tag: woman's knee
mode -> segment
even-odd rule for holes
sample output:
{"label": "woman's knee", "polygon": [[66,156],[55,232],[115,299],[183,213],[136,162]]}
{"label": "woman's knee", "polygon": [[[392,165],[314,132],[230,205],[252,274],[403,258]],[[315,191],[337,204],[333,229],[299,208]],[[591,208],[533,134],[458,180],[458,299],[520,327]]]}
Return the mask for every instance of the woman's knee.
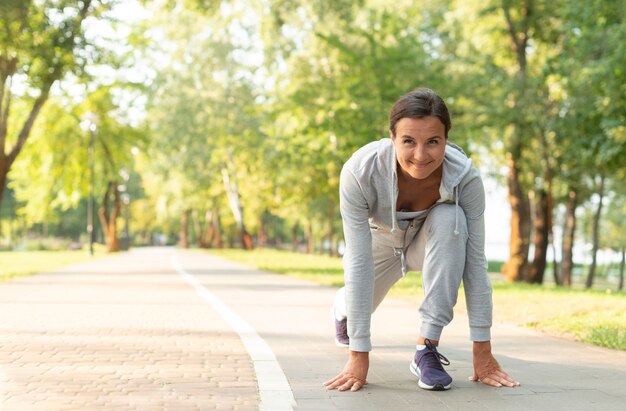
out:
{"label": "woman's knee", "polygon": [[454,235],[460,235],[467,236],[467,222],[465,214],[462,208],[454,204],[439,204],[430,211],[426,219],[425,224],[430,234],[441,234],[445,236]]}

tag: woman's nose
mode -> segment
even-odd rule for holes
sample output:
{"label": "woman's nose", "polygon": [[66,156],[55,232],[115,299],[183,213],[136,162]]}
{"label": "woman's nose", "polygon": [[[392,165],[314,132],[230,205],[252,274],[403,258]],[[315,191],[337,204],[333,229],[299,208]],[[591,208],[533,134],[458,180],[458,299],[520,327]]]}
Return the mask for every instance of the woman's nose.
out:
{"label": "woman's nose", "polygon": [[428,154],[427,153],[424,145],[420,144],[418,144],[414,151],[414,158],[419,161],[424,160],[428,158]]}

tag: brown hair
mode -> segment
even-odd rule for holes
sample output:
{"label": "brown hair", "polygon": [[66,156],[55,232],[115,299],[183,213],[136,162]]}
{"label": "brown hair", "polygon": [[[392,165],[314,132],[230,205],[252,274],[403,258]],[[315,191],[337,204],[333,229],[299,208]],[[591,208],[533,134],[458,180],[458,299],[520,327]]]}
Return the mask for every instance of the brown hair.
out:
{"label": "brown hair", "polygon": [[389,116],[389,129],[394,137],[396,133],[396,125],[399,120],[403,118],[412,118],[417,119],[430,116],[438,117],[445,127],[445,137],[448,138],[448,133],[452,126],[450,116],[446,105],[442,98],[437,95],[433,90],[426,88],[417,88],[399,98],[392,107]]}

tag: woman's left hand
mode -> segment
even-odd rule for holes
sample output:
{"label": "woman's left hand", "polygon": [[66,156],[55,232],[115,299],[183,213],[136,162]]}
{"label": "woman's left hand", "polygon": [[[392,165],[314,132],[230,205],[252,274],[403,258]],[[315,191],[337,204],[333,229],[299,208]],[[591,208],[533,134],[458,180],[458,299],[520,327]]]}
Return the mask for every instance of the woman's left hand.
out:
{"label": "woman's left hand", "polygon": [[491,345],[489,341],[484,342],[475,342],[473,349],[473,358],[474,374],[468,378],[471,381],[479,381],[484,384],[496,387],[500,387],[504,386],[511,387],[515,387],[520,385],[519,381],[514,380],[511,376],[502,369],[497,361],[491,353]]}

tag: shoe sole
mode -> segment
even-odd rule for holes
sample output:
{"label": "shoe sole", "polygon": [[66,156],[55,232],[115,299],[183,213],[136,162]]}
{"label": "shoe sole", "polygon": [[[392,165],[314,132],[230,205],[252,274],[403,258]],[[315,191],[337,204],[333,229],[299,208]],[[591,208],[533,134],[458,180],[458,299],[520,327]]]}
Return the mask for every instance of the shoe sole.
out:
{"label": "shoe sole", "polygon": [[335,344],[337,347],[348,348],[349,346],[349,344],[346,344],[341,342],[337,339],[335,339]]}
{"label": "shoe sole", "polygon": [[436,384],[433,386],[426,384],[422,382],[417,364],[413,360],[409,367],[410,372],[418,378],[418,386],[423,389],[427,390],[436,391],[440,391],[449,390],[451,387],[451,383],[445,386],[442,384]]}
{"label": "shoe sole", "polygon": [[[349,344],[347,344],[340,342],[336,337],[334,341],[337,347],[346,348],[350,347],[349,346]],[[333,321],[334,324],[335,318],[334,308],[332,305],[330,311],[332,321]]]}

